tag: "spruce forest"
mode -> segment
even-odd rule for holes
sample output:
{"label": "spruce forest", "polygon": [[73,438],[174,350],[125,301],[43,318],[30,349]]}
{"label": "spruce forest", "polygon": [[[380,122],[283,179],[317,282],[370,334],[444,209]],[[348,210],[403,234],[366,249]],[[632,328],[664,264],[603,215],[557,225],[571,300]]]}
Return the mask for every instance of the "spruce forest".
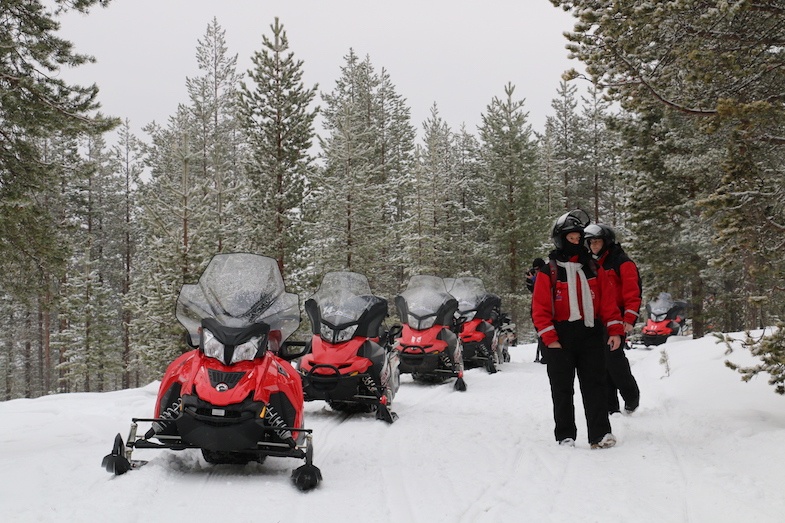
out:
{"label": "spruce forest", "polygon": [[[98,86],[69,85],[56,72],[91,61],[56,35],[59,15],[70,10],[86,12],[111,0],[0,0],[0,399],[82,391],[105,391],[139,386],[159,378],[167,364],[188,347],[173,308],[181,285],[194,282],[214,254],[242,250],[276,258],[289,291],[306,300],[327,270],[349,270],[366,274],[375,292],[391,300],[415,274],[480,277],[515,321],[521,342],[534,341],[524,276],[533,258],[548,256],[552,221],[568,209],[583,208],[598,222],[610,224],[641,271],[645,303],[663,290],[689,302],[694,336],[775,326],[783,316],[785,217],[785,2],[772,0],[718,1],[691,0],[611,2],[549,0],[573,15],[576,23],[564,42],[586,72],[565,71],[542,133],[534,131],[527,119],[526,94],[509,83],[482,102],[482,124],[475,130],[448,126],[434,103],[425,122],[412,122],[405,96],[382,65],[348,48],[335,85],[305,85],[296,42],[289,42],[283,20],[270,20],[249,71],[239,71],[218,19],[209,22],[193,53],[201,75],[184,79],[188,95],[162,125],[147,124],[143,136],[135,136],[125,115],[103,115],[97,102]],[[749,343],[766,363],[741,370],[744,379],[764,370],[783,381],[785,344],[778,335]]]}

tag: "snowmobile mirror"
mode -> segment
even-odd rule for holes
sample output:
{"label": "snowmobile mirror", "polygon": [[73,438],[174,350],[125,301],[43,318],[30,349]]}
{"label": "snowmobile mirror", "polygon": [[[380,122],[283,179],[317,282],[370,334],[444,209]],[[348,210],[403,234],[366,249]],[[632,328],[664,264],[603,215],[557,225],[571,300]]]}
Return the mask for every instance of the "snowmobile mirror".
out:
{"label": "snowmobile mirror", "polygon": [[387,334],[387,339],[389,344],[394,344],[395,340],[400,337],[403,329],[402,325],[398,324],[394,324],[389,330]]}
{"label": "snowmobile mirror", "polygon": [[278,356],[282,359],[289,361],[302,357],[309,351],[310,347],[305,341],[288,341],[283,343],[279,351]]}

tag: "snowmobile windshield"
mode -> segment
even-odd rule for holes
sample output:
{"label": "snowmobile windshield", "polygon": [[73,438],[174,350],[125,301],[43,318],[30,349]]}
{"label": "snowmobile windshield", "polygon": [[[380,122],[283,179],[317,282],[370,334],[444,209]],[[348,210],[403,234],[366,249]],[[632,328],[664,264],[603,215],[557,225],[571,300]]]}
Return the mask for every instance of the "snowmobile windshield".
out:
{"label": "snowmobile windshield", "polygon": [[283,341],[295,331],[299,324],[299,302],[296,294],[286,292],[276,260],[268,257],[245,253],[232,253],[215,255],[200,277],[198,283],[182,285],[176,308],[177,319],[187,330],[193,344],[198,344],[200,340],[199,328],[204,318],[211,318],[225,327],[240,328],[259,323],[269,326],[270,337]]}
{"label": "snowmobile windshield", "polygon": [[655,300],[652,300],[649,304],[649,308],[652,314],[658,316],[667,314],[670,309],[674,306],[674,301],[669,293],[662,292]]}
{"label": "snowmobile windshield", "polygon": [[433,326],[442,306],[449,300],[454,298],[445,288],[444,280],[440,277],[419,275],[411,278],[405,291],[400,294],[405,301],[408,314],[406,321],[411,327],[420,330],[426,329]]}
{"label": "snowmobile windshield", "polygon": [[330,323],[334,327],[357,322],[366,311],[379,302],[385,302],[384,298],[373,296],[366,277],[360,274],[351,272],[333,272],[325,275],[319,289],[311,298],[318,303],[321,321]]}
{"label": "snowmobile windshield", "polygon": [[462,278],[454,278],[452,287],[447,290],[458,300],[458,312],[467,319],[469,315],[477,310],[478,306],[487,294],[487,292],[482,281],[478,278],[468,277]]}

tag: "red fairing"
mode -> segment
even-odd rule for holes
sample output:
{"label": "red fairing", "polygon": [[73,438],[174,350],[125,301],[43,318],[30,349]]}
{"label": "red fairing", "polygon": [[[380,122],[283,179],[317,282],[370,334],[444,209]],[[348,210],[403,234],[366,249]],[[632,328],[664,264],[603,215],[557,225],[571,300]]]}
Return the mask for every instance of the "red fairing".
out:
{"label": "red fairing", "polygon": [[[252,394],[255,401],[268,403],[272,393],[282,390],[289,398],[293,405],[302,405],[303,401],[302,385],[298,374],[289,363],[277,357],[270,351],[265,352],[264,356],[250,361],[241,361],[228,366],[213,358],[208,357],[198,350],[193,350],[178,357],[168,368],[162,380],[155,413],[156,417],[160,415],[161,396],[176,382],[180,382],[182,395],[196,394],[200,398],[218,407],[240,403]],[[234,373],[241,372],[246,373],[235,386],[224,391],[218,391],[210,382],[208,369],[220,372]],[[297,411],[295,425],[299,427],[303,425],[302,411]]]}
{"label": "red fairing", "polygon": [[473,319],[463,324],[462,323],[460,335],[461,341],[465,343],[474,342],[479,342],[484,340],[486,336],[486,333],[479,331],[479,325],[485,321],[481,319]]}
{"label": "red fairing", "polygon": [[[340,369],[341,374],[365,373],[371,365],[371,359],[357,356],[358,351],[368,338],[362,337],[356,337],[343,343],[333,344],[324,340],[318,335],[314,335],[312,339],[311,352],[302,358],[299,368],[304,371],[309,371],[314,364],[331,365]],[[316,369],[315,374],[332,374],[329,369]]]}
{"label": "red fairing", "polygon": [[183,354],[174,360],[167,368],[160,385],[155,406],[154,417],[159,417],[161,413],[161,400],[164,394],[171,388],[173,384],[179,382],[183,393],[190,392],[190,388],[186,388],[186,384],[193,384],[193,377],[198,370],[201,360],[198,355],[203,354],[198,350],[192,350]]}
{"label": "red fairing", "polygon": [[[436,353],[445,351],[447,348],[447,342],[436,338],[445,327],[441,325],[436,325],[424,330],[418,330],[411,328],[408,324],[404,324],[399,342],[400,348],[403,352],[413,352],[418,354],[425,353]],[[418,349],[413,351],[409,351],[407,347],[418,347]]]}
{"label": "red fairing", "polygon": [[678,317],[673,320],[668,319],[657,322],[653,320],[649,319],[642,330],[643,334],[661,336],[671,336],[674,332],[670,325],[674,322],[678,323],[681,319]]}

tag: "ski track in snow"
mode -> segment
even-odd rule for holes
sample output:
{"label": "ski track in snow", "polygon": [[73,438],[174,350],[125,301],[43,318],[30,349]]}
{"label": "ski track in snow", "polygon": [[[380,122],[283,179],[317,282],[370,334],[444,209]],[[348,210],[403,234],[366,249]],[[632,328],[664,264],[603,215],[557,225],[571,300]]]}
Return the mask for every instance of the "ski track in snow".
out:
{"label": "ski track in snow", "polygon": [[[301,493],[291,485],[290,473],[304,461],[291,458],[267,458],[264,464],[209,465],[198,451],[136,450],[133,458],[150,460],[148,465],[120,477],[111,476],[98,466],[118,431],[125,440],[131,417],[151,416],[157,388],[155,383],[139,389],[101,394],[72,394],[0,403],[0,506],[13,523],[91,521],[133,522],[165,520],[169,523],[225,520],[228,514],[270,522],[285,521],[476,522],[541,521],[635,522],[780,521],[785,507],[781,486],[785,481],[783,439],[785,424],[782,401],[763,380],[745,384],[721,363],[727,356],[710,341],[696,340],[685,350],[669,343],[671,373],[666,378],[659,351],[626,351],[641,388],[641,407],[632,416],[614,415],[610,421],[620,443],[609,450],[590,450],[586,441],[584,416],[577,382],[575,399],[578,439],[576,448],[560,448],[553,439],[552,409],[545,366],[533,362],[534,345],[512,347],[512,359],[491,376],[482,368],[466,371],[467,392],[453,390],[454,379],[441,384],[421,384],[405,375],[391,408],[400,416],[391,426],[370,415],[335,412],[321,400],[305,403],[305,425],[313,430],[314,464],[322,470],[323,481],[313,492]],[[747,363],[742,352],[733,355]]]}

